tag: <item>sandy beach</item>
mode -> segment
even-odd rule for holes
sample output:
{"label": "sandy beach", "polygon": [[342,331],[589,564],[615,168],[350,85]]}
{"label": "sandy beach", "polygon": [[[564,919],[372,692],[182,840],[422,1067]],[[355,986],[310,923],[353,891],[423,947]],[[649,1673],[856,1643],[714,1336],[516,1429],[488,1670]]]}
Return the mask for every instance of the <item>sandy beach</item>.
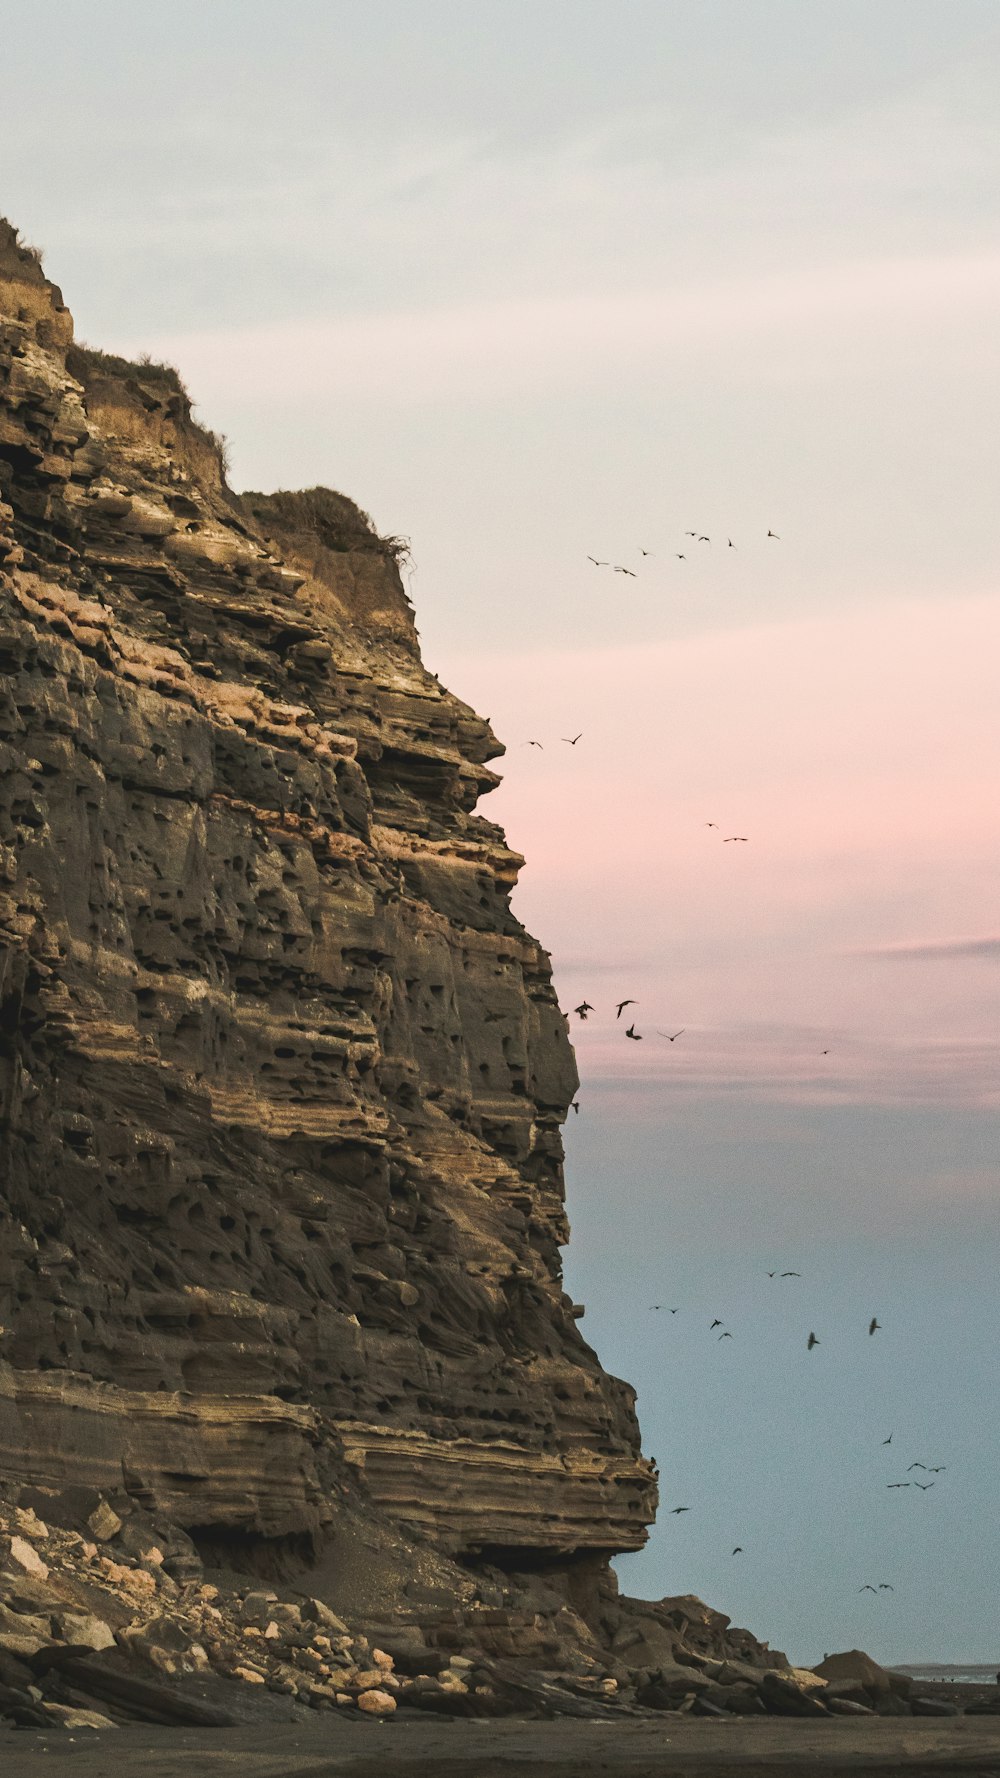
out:
{"label": "sandy beach", "polygon": [[509,1778],[536,1773],[552,1778],[679,1778],[758,1778],[774,1773],[786,1778],[841,1778],[905,1773],[914,1778],[970,1773],[1000,1777],[1000,1717],[959,1717],[937,1721],[904,1720],[801,1722],[774,1719],[716,1722],[669,1719],[630,1723],[408,1720],[386,1726],[321,1718],[304,1726],[277,1725],[211,1733],[136,1727],[99,1735],[14,1735],[4,1739],[4,1778],[37,1778],[44,1773],[68,1773],[73,1778],[105,1778],[110,1769],[120,1778],[264,1778],[349,1778]]}

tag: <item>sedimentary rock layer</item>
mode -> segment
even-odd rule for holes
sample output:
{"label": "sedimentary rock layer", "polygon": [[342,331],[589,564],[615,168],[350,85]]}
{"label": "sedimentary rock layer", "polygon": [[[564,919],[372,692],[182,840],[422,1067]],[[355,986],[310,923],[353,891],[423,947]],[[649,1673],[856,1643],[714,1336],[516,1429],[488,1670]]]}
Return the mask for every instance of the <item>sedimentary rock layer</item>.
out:
{"label": "sedimentary rock layer", "polygon": [[0,224],[0,1119],[0,1474],[121,1487],[185,1524],[275,1535],[319,1531],[333,1515],[331,1475],[355,1476],[385,1511],[451,1550],[628,1550],[642,1543],[655,1500],[651,1471],[640,1455],[631,1390],[603,1372],[561,1287],[559,1247],[566,1241],[560,1131],[577,1082],[545,952],[512,915],[508,899],[521,862],[475,804],[497,781],[487,762],[502,751],[488,725],[424,669],[398,569],[399,544],[379,537],[355,505],[331,491],[236,497],[226,485],[218,440],[197,425],[176,373],[75,347],[70,315],[33,256]]}

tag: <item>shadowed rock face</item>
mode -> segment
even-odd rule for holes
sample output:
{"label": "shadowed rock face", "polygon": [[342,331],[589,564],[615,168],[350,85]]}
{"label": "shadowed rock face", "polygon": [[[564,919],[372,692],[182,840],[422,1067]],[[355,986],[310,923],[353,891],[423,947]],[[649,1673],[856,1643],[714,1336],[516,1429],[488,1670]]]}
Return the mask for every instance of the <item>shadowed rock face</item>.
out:
{"label": "shadowed rock face", "polygon": [[0,1476],[121,1488],[182,1524],[269,1536],[321,1533],[351,1477],[390,1517],[453,1552],[608,1551],[639,1547],[654,1509],[654,1481],[640,1454],[631,1390],[602,1371],[561,1288],[559,1247],[566,1239],[560,1130],[577,1082],[545,952],[510,913],[518,865],[500,829],[474,812],[500,748],[488,725],[423,668],[395,554],[352,503],[330,491],[237,497],[226,487],[217,440],[196,425],[176,373],[76,348],[62,299],[5,223],[0,227]]}

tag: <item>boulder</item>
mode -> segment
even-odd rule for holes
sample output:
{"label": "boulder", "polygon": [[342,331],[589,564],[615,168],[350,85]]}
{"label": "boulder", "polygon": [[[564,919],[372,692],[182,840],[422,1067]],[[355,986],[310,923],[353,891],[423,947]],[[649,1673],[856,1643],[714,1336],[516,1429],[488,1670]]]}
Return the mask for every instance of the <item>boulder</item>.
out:
{"label": "boulder", "polygon": [[855,1649],[828,1656],[811,1671],[831,1683],[842,1681],[851,1681],[859,1685],[873,1698],[886,1695],[892,1690],[892,1676],[863,1651]]}
{"label": "boulder", "polygon": [[48,1567],[35,1550],[30,1542],[18,1535],[10,1537],[7,1555],[9,1563],[17,1569],[31,1577],[40,1580],[45,1580],[49,1573]]}
{"label": "boulder", "polygon": [[766,1670],[761,1679],[759,1695],[769,1713],[794,1716],[821,1716],[827,1714],[816,1693],[818,1688],[806,1686],[798,1682],[791,1672],[787,1674]]}
{"label": "boulder", "polygon": [[385,1690],[371,1689],[361,1693],[357,1700],[357,1708],[368,1715],[379,1717],[391,1715],[396,1711],[397,1702],[394,1696]]}

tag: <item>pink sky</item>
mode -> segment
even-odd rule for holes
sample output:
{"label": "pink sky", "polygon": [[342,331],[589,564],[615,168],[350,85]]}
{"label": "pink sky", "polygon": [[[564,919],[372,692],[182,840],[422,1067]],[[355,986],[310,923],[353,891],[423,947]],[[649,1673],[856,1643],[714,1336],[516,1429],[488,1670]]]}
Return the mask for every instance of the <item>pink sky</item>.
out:
{"label": "pink sky", "polygon": [[[552,951],[564,1005],[585,996],[599,1008],[585,1026],[573,1021],[583,1072],[627,1079],[663,1077],[697,1090],[745,1088],[768,1097],[910,1103],[995,1104],[1000,1056],[996,952],[908,957],[881,951],[993,938],[1000,930],[996,908],[999,604],[979,595],[948,601],[855,603],[841,612],[632,646],[524,654],[500,651],[433,661],[449,684],[491,718],[508,747],[503,787],[482,805],[529,860],[514,905]],[[626,1043],[609,1007],[623,994],[634,995],[642,1045]],[[673,1045],[654,1035],[657,1027],[686,1033]],[[559,739],[580,730],[584,738],[573,748]],[[748,834],[748,844],[722,843],[729,834]]]}

